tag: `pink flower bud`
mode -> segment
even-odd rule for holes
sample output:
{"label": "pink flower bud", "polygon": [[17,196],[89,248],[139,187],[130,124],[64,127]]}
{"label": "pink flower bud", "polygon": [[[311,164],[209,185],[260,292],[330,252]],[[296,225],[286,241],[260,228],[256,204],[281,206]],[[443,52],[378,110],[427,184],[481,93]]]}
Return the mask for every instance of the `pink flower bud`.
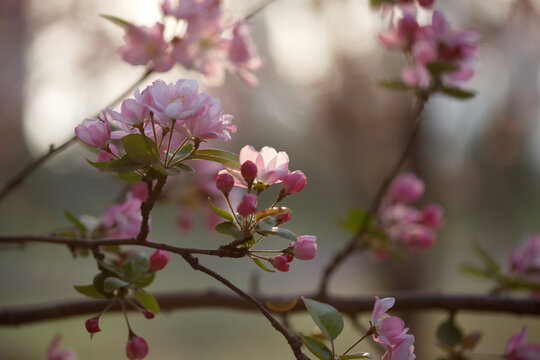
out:
{"label": "pink flower bud", "polygon": [[87,331],[91,334],[97,333],[98,332],[102,330],[99,327],[98,317],[93,317],[88,319],[85,322],[85,327]]}
{"label": "pink flower bud", "polygon": [[297,237],[297,240],[289,245],[293,247],[292,252],[294,256],[298,259],[305,260],[310,260],[314,258],[316,254],[317,247],[316,240],[316,236],[310,235],[304,235]]}
{"label": "pink flower bud", "polygon": [[296,194],[300,192],[305,186],[307,182],[307,179],[303,172],[299,170],[296,170],[286,176],[281,185],[281,189],[285,195]]}
{"label": "pink flower bud", "polygon": [[430,228],[440,228],[443,224],[443,218],[442,220],[443,211],[442,207],[436,204],[432,204],[427,206],[423,209],[421,213],[422,219],[422,223],[426,226]]}
{"label": "pink flower bud", "polygon": [[434,4],[435,0],[418,0],[418,3],[419,1],[420,6],[425,7],[430,7]]}
{"label": "pink flower bud", "polygon": [[170,256],[168,252],[163,250],[157,249],[150,257],[149,261],[151,269],[154,271],[157,271],[163,269],[168,263],[170,259]]}
{"label": "pink flower bud", "polygon": [[272,264],[274,268],[278,269],[280,271],[285,272],[289,271],[289,264],[286,256],[283,255],[279,255],[274,257],[271,259],[271,264]]}
{"label": "pink flower bud", "polygon": [[294,257],[294,256],[288,253],[286,253],[282,255],[285,256],[287,260],[288,263],[289,261],[289,263],[293,261]]}
{"label": "pink flower bud", "polygon": [[291,218],[291,214],[289,213],[281,213],[283,214],[278,214],[276,217],[276,225],[284,224],[284,223],[288,222]]}
{"label": "pink flower bud", "polygon": [[75,128],[75,133],[78,138],[84,143],[89,146],[96,148],[103,149],[107,148],[110,140],[111,134],[111,128],[108,120],[104,117],[103,121],[99,119],[93,118],[88,118],[84,119],[82,123]]}
{"label": "pink flower bud", "polygon": [[230,174],[226,173],[222,173],[222,174],[217,175],[216,182],[216,187],[226,195],[230,192],[234,185],[234,179]]}
{"label": "pink flower bud", "polygon": [[249,183],[253,182],[253,181],[257,176],[258,171],[257,167],[255,163],[249,160],[247,160],[242,164],[241,169],[241,174],[244,179]]}
{"label": "pink flower bud", "polygon": [[138,360],[142,359],[147,356],[148,352],[148,346],[144,338],[138,336],[132,333],[130,333],[129,339],[126,345],[126,353],[127,357],[131,360]]}
{"label": "pink flower bud", "polygon": [[148,319],[152,319],[156,316],[155,315],[152,311],[148,310],[145,310],[144,313],[145,318]]}
{"label": "pink flower bud", "polygon": [[246,216],[256,212],[257,210],[256,204],[257,200],[257,196],[253,194],[245,194],[240,204],[238,205],[237,210],[239,214],[245,217]]}
{"label": "pink flower bud", "polygon": [[399,176],[393,183],[390,188],[390,195],[394,200],[407,203],[411,203],[417,200],[421,197],[424,192],[424,185],[423,181],[418,178],[415,174],[411,173],[406,173]]}

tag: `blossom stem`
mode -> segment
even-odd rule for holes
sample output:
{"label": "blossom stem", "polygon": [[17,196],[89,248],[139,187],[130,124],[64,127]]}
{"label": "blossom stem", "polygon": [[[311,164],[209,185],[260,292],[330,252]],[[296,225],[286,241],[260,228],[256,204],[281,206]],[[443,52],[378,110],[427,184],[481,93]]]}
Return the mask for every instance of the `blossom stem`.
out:
{"label": "blossom stem", "polygon": [[126,310],[125,305],[122,299],[120,299],[120,302],[123,314],[129,331],[132,332],[132,329],[130,325]]}
{"label": "blossom stem", "polygon": [[373,334],[373,327],[371,327],[362,337],[348,348],[342,355],[346,355],[348,353],[357,345],[363,340],[367,337]]}
{"label": "blossom stem", "polygon": [[228,194],[224,194],[224,196],[228,205],[229,209],[230,209],[233,216],[235,220],[239,227],[241,224],[236,214],[236,213],[233,208],[229,198]]}

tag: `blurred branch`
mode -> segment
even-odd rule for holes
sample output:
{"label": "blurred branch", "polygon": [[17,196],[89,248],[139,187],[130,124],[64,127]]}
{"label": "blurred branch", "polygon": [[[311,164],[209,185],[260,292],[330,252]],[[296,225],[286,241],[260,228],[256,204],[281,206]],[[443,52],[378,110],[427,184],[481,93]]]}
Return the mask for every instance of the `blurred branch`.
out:
{"label": "blurred branch", "polygon": [[[9,193],[19,186],[36,170],[54,155],[64,150],[74,143],[78,138],[74,136],[62,144],[58,146],[51,145],[47,152],[29,163],[19,172],[5,182],[0,192],[0,203],[4,200]],[[129,95],[138,84],[146,79],[149,75],[153,73],[153,69],[147,69],[141,77],[133,84],[129,87],[113,101],[108,105],[111,106],[119,102]],[[94,117],[98,118],[100,113],[98,112]]]}
{"label": "blurred branch", "polygon": [[416,103],[411,118],[414,124],[413,129],[409,137],[406,145],[400,157],[391,170],[381,183],[374,198],[371,203],[368,209],[368,215],[363,218],[361,225],[357,233],[351,238],[346,246],[342,250],[337,252],[324,270],[320,283],[319,292],[321,296],[325,295],[327,291],[329,280],[339,265],[343,263],[345,259],[357,249],[363,248],[359,240],[365,233],[368,229],[369,219],[372,217],[376,217],[383,198],[388,188],[405,162],[412,149],[421,125],[421,115],[430,96],[418,94],[416,99]]}
{"label": "blurred branch", "polygon": [[0,244],[22,244],[31,242],[44,243],[49,243],[65,245],[72,249],[77,247],[84,248],[95,248],[99,246],[128,245],[143,246],[149,248],[160,249],[181,255],[194,254],[210,255],[212,256],[237,258],[244,257],[247,252],[243,249],[201,249],[183,248],[161,243],[145,241],[140,241],[135,238],[115,239],[98,239],[76,238],[67,237],[52,235],[0,235]]}
{"label": "blurred branch", "polygon": [[182,257],[191,265],[193,269],[203,272],[212,277],[226,286],[237,294],[238,296],[257,308],[270,322],[274,328],[284,336],[292,350],[297,360],[309,360],[309,358],[301,351],[302,341],[296,336],[290,333],[282,324],[278,322],[266,307],[264,307],[260,301],[249,295],[226,279],[208,268],[205,267],[200,264],[197,258],[189,254],[182,255]]}
{"label": "blurred branch", "polygon": [[[488,312],[540,316],[540,299],[528,298],[513,298],[489,295],[453,294],[418,292],[395,294],[396,301],[393,310],[400,312],[413,312],[431,310]],[[227,292],[214,290],[205,291],[190,291],[163,293],[154,295],[163,311],[168,311],[184,309],[201,309],[206,308],[248,311],[262,311],[260,303],[292,303],[295,299],[300,300],[300,295],[266,296],[261,296],[251,300]],[[108,304],[108,300],[86,299],[84,300],[74,300],[58,301],[53,303],[7,307],[0,308],[0,325],[7,326],[25,324],[54,319],[58,319],[88,314],[97,314]],[[374,296],[347,297],[343,296],[331,296],[319,297],[315,294],[305,294],[304,296],[322,301],[335,307],[344,314],[353,315],[360,313],[372,311],[374,303]],[[302,300],[298,302],[289,312],[305,312]],[[119,304],[115,304],[109,311],[121,311]],[[269,311],[264,308],[265,313]]]}

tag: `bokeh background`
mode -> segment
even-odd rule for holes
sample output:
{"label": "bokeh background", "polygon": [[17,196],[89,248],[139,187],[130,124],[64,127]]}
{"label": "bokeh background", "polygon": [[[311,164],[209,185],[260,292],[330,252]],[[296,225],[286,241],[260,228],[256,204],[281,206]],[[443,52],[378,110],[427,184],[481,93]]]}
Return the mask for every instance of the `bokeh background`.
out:
{"label": "bokeh background", "polygon": [[[377,42],[375,33],[384,27],[379,14],[370,9],[367,0],[277,0],[252,20],[252,31],[259,50],[266,60],[258,89],[249,89],[234,76],[229,76],[223,86],[206,87],[234,117],[239,131],[225,147],[236,152],[245,144],[270,145],[291,155],[291,169],[302,169],[308,177],[308,185],[301,195],[286,200],[295,213],[289,228],[299,234],[316,234],[320,248],[315,261],[294,263],[289,273],[264,274],[248,260],[206,259],[201,260],[246,290],[256,273],[261,292],[270,294],[308,292],[316,289],[322,268],[349,237],[337,224],[351,206],[365,206],[402,149],[411,126],[412,95],[378,88],[374,81],[398,74],[403,61],[399,54],[386,52]],[[540,135],[539,116],[540,0],[438,0],[451,22],[461,27],[477,29],[482,34],[477,75],[469,85],[479,93],[475,99],[463,103],[442,96],[431,99],[425,111],[425,122],[406,169],[414,171],[427,182],[427,193],[422,202],[440,202],[445,208],[446,223],[435,247],[408,260],[376,262],[367,254],[353,256],[339,269],[330,286],[335,294],[389,294],[400,289],[484,293],[493,285],[459,274],[459,263],[475,261],[470,242],[476,240],[504,265],[508,252],[526,236],[540,231]],[[2,183],[37,155],[73,136],[73,127],[114,99],[145,70],[122,62],[116,52],[123,31],[97,15],[114,14],[140,24],[150,25],[161,17],[156,0],[1,0],[0,7],[0,179]],[[133,313],[134,328],[150,343],[150,359],[285,359],[293,357],[281,336],[257,313],[202,309],[164,313],[151,322]],[[112,176],[96,171],[83,160],[92,152],[78,144],[50,160],[0,205],[0,233],[5,234],[47,233],[67,226],[63,211],[97,216],[116,199],[123,185]],[[96,268],[91,259],[73,259],[67,248],[34,244],[23,247],[0,247],[0,307],[79,298],[72,285],[90,283]],[[80,359],[123,359],[127,331],[120,314],[110,314],[101,320],[102,331],[90,342],[81,317],[0,329],[0,359],[43,359],[49,342],[57,332],[63,334],[63,345],[76,349]],[[540,325],[537,318],[463,312],[456,318],[465,331],[484,330],[484,339],[477,349],[484,359],[497,359],[496,354],[502,354],[508,337],[528,324],[530,342],[540,338]],[[152,237],[179,246],[215,247],[225,240],[208,232],[202,219],[191,234],[179,233],[174,226],[179,207],[169,202],[154,210]],[[219,288],[223,287],[175,259],[149,289],[155,291]],[[416,337],[417,359],[434,359],[441,354],[436,347],[435,328],[448,314],[431,311],[406,316],[406,322]],[[246,14],[259,5],[258,0],[225,1],[234,14]],[[289,320],[295,330],[309,332],[314,327],[306,315],[293,315]],[[345,347],[359,336],[349,320],[337,346]],[[160,78],[170,81],[192,76],[205,83],[199,75],[176,68]],[[358,350],[376,350],[367,343]],[[367,325],[369,313],[358,318]]]}

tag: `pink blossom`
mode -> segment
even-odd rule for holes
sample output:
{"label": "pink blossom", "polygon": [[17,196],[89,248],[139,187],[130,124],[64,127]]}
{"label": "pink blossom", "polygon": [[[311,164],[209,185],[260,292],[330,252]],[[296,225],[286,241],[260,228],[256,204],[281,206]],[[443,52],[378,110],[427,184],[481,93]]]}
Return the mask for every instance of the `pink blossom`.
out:
{"label": "pink blossom", "polygon": [[427,206],[421,211],[422,219],[422,224],[430,228],[435,229],[440,228],[444,222],[442,217],[443,215],[443,209],[440,205],[432,204]]}
{"label": "pink blossom", "polygon": [[289,271],[289,262],[286,256],[282,255],[280,255],[273,257],[270,261],[274,268],[278,269],[280,271],[285,272]]}
{"label": "pink blossom", "polygon": [[276,217],[276,226],[287,222],[291,219],[291,214],[289,213],[281,213],[283,214],[278,214]]}
{"label": "pink blossom", "polygon": [[402,49],[404,50],[410,48],[414,41],[420,27],[417,22],[414,15],[410,13],[405,13],[403,18],[399,19],[396,26],[393,23],[388,31],[379,33],[379,39],[388,49],[395,50]]}
{"label": "pink blossom", "polygon": [[[105,162],[112,161],[116,160],[119,155],[118,150],[116,146],[112,144],[109,144],[109,150],[110,152],[104,150],[100,150],[96,159],[96,162]],[[117,157],[113,156],[116,155]]]}
{"label": "pink blossom", "polygon": [[509,258],[509,264],[511,271],[529,281],[540,282],[540,237],[537,235],[532,235],[523,241],[523,242],[511,251]]}
{"label": "pink blossom", "polygon": [[395,299],[391,297],[381,299],[375,297],[376,300],[372,314],[371,321],[372,326],[375,330],[375,334],[373,335],[373,339],[387,347],[387,353],[383,359],[394,360],[398,359],[409,360],[414,359],[413,348],[414,336],[406,334],[408,329],[404,327],[404,323],[399,317],[391,316],[386,312],[395,304]]}
{"label": "pink blossom", "polygon": [[150,266],[153,271],[157,271],[161,270],[167,265],[170,260],[170,254],[166,251],[158,249],[156,249],[154,253],[150,256],[149,260]]}
{"label": "pink blossom", "polygon": [[397,178],[392,184],[389,191],[391,198],[395,200],[400,202],[411,203],[416,201],[423,195],[425,187],[424,182],[418,178],[415,174],[411,173],[404,173]]}
{"label": "pink blossom", "polygon": [[258,80],[253,73],[262,68],[263,62],[257,52],[249,33],[249,29],[245,21],[239,21],[234,25],[233,32],[233,37],[230,45],[229,60],[242,80],[249,86],[254,87],[258,85]]}
{"label": "pink blossom", "polygon": [[302,260],[310,260],[314,258],[316,254],[317,248],[316,240],[317,240],[316,236],[310,235],[301,235],[303,236],[298,236],[296,241],[292,242],[289,246],[292,247],[292,252],[295,258]]}
{"label": "pink blossom", "polygon": [[513,335],[509,340],[507,344],[505,357],[509,360],[536,360],[540,359],[540,345],[532,344],[524,344],[525,340],[527,337],[527,329],[525,325],[521,332]]}
{"label": "pink blossom", "polygon": [[138,182],[132,186],[130,190],[131,195],[135,198],[142,200],[140,201],[144,201],[147,199],[148,195],[148,185],[144,182]]}
{"label": "pink blossom", "polygon": [[[277,183],[281,183],[283,180],[289,173],[288,167],[289,159],[288,155],[284,152],[278,152],[273,148],[266,146],[262,148],[260,152],[255,150],[251,145],[246,145],[241,150],[239,154],[239,161],[241,165],[248,160],[254,163],[257,167],[257,175],[253,183],[260,183],[268,186]],[[229,172],[235,179],[235,185],[241,187],[247,187],[247,183],[238,170],[227,169],[221,172]]]}
{"label": "pink blossom", "polygon": [[153,84],[148,87],[152,102],[150,108],[158,118],[163,127],[168,127],[171,119],[182,120],[194,114],[199,108],[198,85],[197,80],[186,79],[182,79],[174,83],[168,84],[161,80],[156,80]]}
{"label": "pink blossom", "polygon": [[214,8],[219,6],[219,0],[164,0],[161,6],[162,10],[164,14],[173,16],[180,19],[192,20],[197,17],[202,17],[206,16],[208,12]]}
{"label": "pink blossom", "polygon": [[128,341],[126,345],[126,353],[127,357],[131,360],[138,360],[142,359],[147,356],[148,352],[148,346],[144,338],[137,336],[130,332],[130,336]]}
{"label": "pink blossom", "polygon": [[128,193],[128,195],[123,203],[111,205],[104,213],[103,218],[103,224],[109,231],[109,236],[118,237],[127,236],[125,237],[135,236],[138,234],[142,221],[142,216],[140,210],[140,208],[142,201]]}
{"label": "pink blossom", "polygon": [[295,170],[297,171],[292,172],[285,177],[281,185],[281,191],[286,195],[299,193],[307,184],[307,179],[303,172],[299,170]]}
{"label": "pink blossom", "polygon": [[130,24],[126,26],[125,31],[124,40],[126,44],[117,49],[123,60],[132,65],[146,65],[150,63],[154,70],[158,72],[165,72],[171,69],[174,63],[167,51],[168,45],[163,36],[164,25],[160,23],[156,23],[153,27],[137,26]]}
{"label": "pink blossom", "polygon": [[431,85],[431,76],[428,70],[424,66],[420,64],[413,65],[407,66],[402,69],[401,78],[405,84],[415,87],[426,89]]}
{"label": "pink blossom", "polygon": [[109,142],[111,138],[111,129],[110,124],[104,113],[102,111],[101,119],[92,118],[88,118],[84,119],[82,123],[75,128],[75,133],[78,138],[84,143],[89,146],[96,148],[103,149],[107,149]]}
{"label": "pink blossom", "polygon": [[415,341],[414,335],[404,334],[402,339],[396,346],[387,347],[387,351],[380,360],[414,360],[416,357],[414,353],[414,339]]}
{"label": "pink blossom", "polygon": [[404,227],[401,236],[402,241],[407,247],[411,251],[415,251],[421,249],[425,249],[430,247],[434,244],[436,239],[435,235],[431,230],[424,226],[415,224],[411,224]]}
{"label": "pink blossom", "polygon": [[237,210],[240,215],[244,216],[244,217],[256,212],[257,208],[256,204],[258,199],[256,195],[252,194],[245,194],[240,204],[238,205]]}
{"label": "pink blossom", "polygon": [[177,216],[176,223],[180,231],[188,231],[192,229],[194,225],[195,221],[195,217],[194,213],[192,209],[187,207],[182,207],[179,211]]}
{"label": "pink blossom", "polygon": [[55,336],[50,345],[47,352],[46,360],[76,360],[77,356],[72,349],[65,349],[61,351],[58,348],[62,338],[59,334]]}
{"label": "pink blossom", "polygon": [[202,139],[211,139],[218,138],[226,141],[231,138],[230,133],[236,132],[236,128],[232,123],[233,115],[223,115],[223,111],[221,109],[221,102],[216,98],[211,97],[208,93],[201,93],[198,100],[199,104],[198,110],[192,115],[186,118],[185,119],[183,125],[179,125],[179,127],[185,128],[187,133],[186,135]]}
{"label": "pink blossom", "polygon": [[120,113],[113,111],[111,107],[108,108],[108,113],[113,119],[128,125],[137,126],[143,123],[148,118],[150,111],[147,104],[150,104],[150,94],[147,88],[140,94],[138,87],[134,93],[134,98],[129,98],[122,101]]}

